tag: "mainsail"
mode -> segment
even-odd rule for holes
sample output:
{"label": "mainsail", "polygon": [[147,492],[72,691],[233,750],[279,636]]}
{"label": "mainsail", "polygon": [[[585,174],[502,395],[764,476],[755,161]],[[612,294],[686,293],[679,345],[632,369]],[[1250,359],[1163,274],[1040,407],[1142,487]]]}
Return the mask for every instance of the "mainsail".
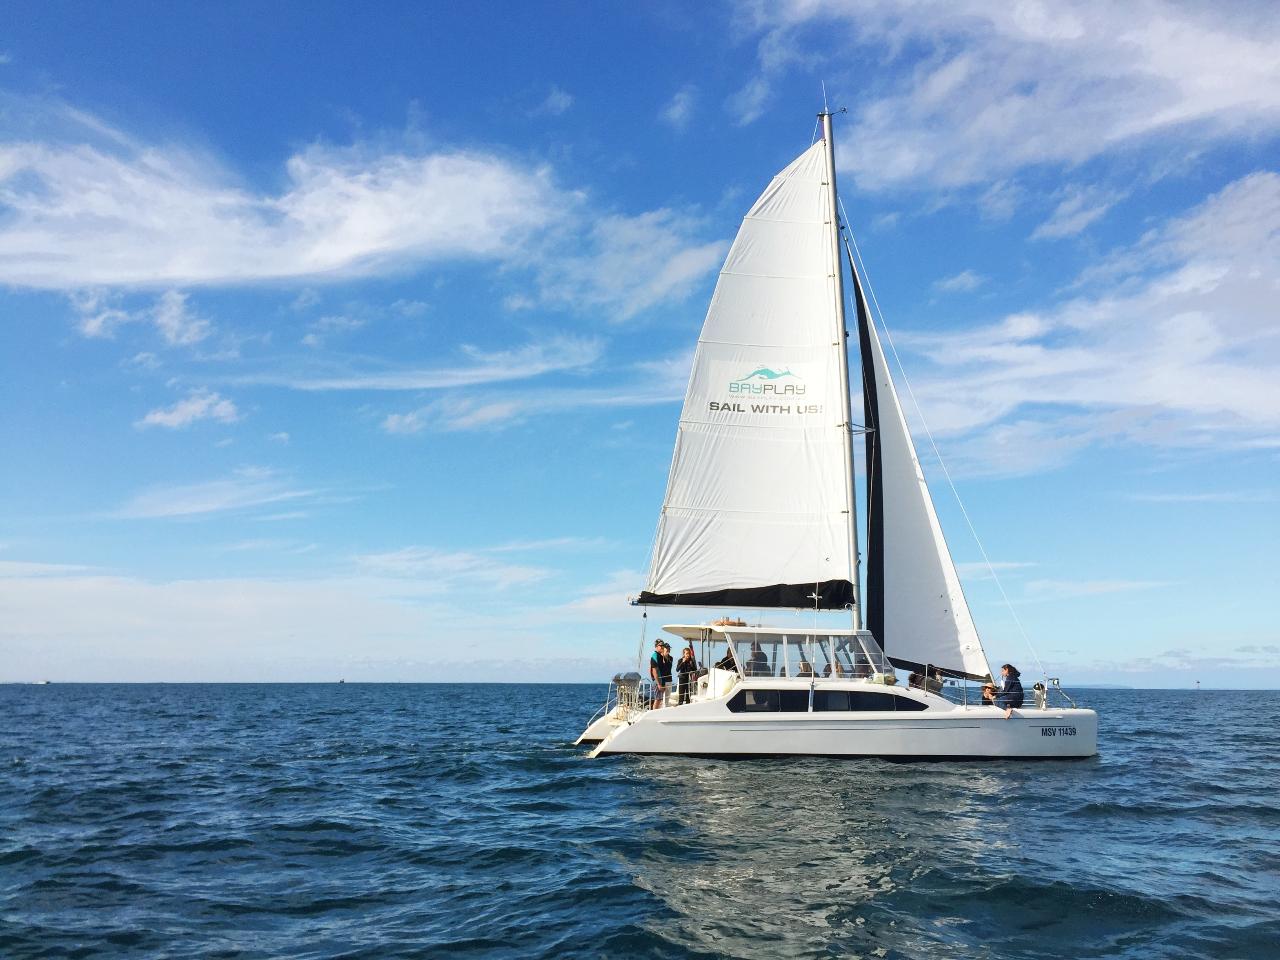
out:
{"label": "mainsail", "polygon": [[866,625],[896,666],[908,669],[936,668],[947,674],[983,679],[990,671],[909,432],[880,341],[854,269],[854,284],[862,370],[867,462],[867,528]]}
{"label": "mainsail", "polygon": [[823,140],[817,142],[778,174],[748,212],[724,263],[696,348],[648,578],[639,603],[840,609],[856,601],[847,413],[846,362],[834,220],[833,181]]}

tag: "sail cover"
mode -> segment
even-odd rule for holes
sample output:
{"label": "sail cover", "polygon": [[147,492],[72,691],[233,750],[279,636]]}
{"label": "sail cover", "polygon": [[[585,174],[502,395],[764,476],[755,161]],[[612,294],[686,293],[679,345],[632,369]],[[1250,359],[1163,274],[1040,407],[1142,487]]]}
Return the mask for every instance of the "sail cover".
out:
{"label": "sail cover", "polygon": [[648,578],[640,603],[837,609],[853,602],[849,493],[843,431],[847,430],[840,366],[846,362],[836,293],[824,141],[818,141],[775,177],[747,214],[723,266],[696,348]]}
{"label": "sail cover", "polygon": [[866,625],[895,665],[907,669],[936,668],[948,674],[979,679],[989,676],[990,670],[927,487],[877,333],[866,306],[855,269],[854,285],[862,366],[867,465],[867,526]]}

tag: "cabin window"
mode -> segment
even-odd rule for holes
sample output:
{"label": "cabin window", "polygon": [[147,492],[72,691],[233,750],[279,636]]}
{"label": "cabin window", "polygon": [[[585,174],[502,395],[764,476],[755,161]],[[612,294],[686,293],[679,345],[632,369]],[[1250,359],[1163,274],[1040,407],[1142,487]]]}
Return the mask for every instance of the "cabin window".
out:
{"label": "cabin window", "polygon": [[854,711],[889,711],[912,712],[927,709],[927,705],[910,698],[887,693],[859,691],[817,690],[814,696],[814,711]]}
{"label": "cabin window", "polygon": [[729,710],[734,713],[771,712],[789,712],[794,713],[809,712],[809,689],[776,690],[748,689],[739,690],[729,701],[727,705]]}

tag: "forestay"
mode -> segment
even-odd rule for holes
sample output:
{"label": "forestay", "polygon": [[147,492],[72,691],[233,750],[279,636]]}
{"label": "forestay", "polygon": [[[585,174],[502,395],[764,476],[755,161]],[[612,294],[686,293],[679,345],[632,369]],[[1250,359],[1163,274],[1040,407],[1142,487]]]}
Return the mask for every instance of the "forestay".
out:
{"label": "forestay", "polygon": [[868,560],[866,582],[866,624],[894,664],[911,670],[931,666],[952,674],[984,678],[990,671],[906,423],[875,326],[870,317],[855,271],[854,283],[863,374],[864,414],[866,419]]}
{"label": "forestay", "polygon": [[722,268],[696,349],[648,578],[640,603],[841,608],[854,601],[849,503],[841,365],[846,363],[834,272],[830,185],[823,141],[819,141],[778,174],[748,212]]}

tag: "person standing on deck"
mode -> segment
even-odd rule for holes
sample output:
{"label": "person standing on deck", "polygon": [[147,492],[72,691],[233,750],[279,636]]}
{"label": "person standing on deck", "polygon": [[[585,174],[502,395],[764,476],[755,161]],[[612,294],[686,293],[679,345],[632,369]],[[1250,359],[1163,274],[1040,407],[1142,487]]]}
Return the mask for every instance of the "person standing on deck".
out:
{"label": "person standing on deck", "polygon": [[654,650],[651,656],[649,667],[650,676],[653,686],[653,694],[650,706],[654,709],[661,705],[665,692],[661,679],[661,670],[663,641],[657,638],[654,643]]}
{"label": "person standing on deck", "polygon": [[694,675],[698,668],[693,648],[690,644],[683,651],[682,656],[676,667],[678,675],[677,704],[682,705],[690,702],[690,694]]}

